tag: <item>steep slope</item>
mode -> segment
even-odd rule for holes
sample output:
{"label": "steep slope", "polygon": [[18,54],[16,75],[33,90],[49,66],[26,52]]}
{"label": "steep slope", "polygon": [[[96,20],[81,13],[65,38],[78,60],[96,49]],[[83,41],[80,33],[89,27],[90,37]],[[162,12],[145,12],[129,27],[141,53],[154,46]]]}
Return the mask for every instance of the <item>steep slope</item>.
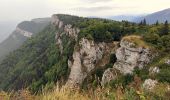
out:
{"label": "steep slope", "polygon": [[161,23],[164,23],[167,19],[170,23],[170,8],[160,11],[147,15],[143,17],[137,18],[133,21],[136,22],[138,22],[138,24],[141,20],[146,19],[146,22],[149,24],[155,24],[157,20]]}
{"label": "steep slope", "polygon": [[[13,52],[4,59],[0,64],[0,88],[7,90],[13,89],[17,90],[25,87],[29,87],[33,92],[40,90],[44,86],[52,87],[58,80],[67,80],[70,70],[68,63],[74,59],[72,57],[74,49],[78,46],[78,41],[85,37],[94,40],[95,42],[99,41],[101,44],[105,41],[109,43],[113,40],[119,38],[115,34],[119,32],[120,27],[121,23],[107,20],[103,19],[93,19],[83,18],[75,16],[63,15],[55,15],[51,17],[52,23],[45,29],[34,37],[32,37],[27,41],[20,48]],[[98,33],[93,34],[93,31],[95,31]],[[80,32],[80,35],[75,33]],[[109,28],[103,28],[107,26]],[[106,32],[108,34],[102,34]],[[91,27],[93,27],[92,29],[91,31]],[[90,33],[89,35],[86,33]]]}
{"label": "steep slope", "polygon": [[22,45],[24,41],[31,37],[32,35],[41,31],[49,24],[50,20],[49,18],[40,18],[38,19],[34,19],[31,21],[26,21],[22,22],[19,24],[18,25],[13,33],[5,40],[1,43],[0,44],[0,59],[3,59],[4,56],[8,54],[10,54],[8,53],[16,49]]}
{"label": "steep slope", "polygon": [[[65,35],[61,37],[63,41],[63,54],[60,53],[59,50],[58,46],[56,44],[55,36],[59,31],[63,32],[63,30],[58,30],[58,28],[51,24],[41,32],[32,37],[23,44],[20,48],[13,52],[9,55],[1,62],[0,67],[0,88],[6,90],[10,90],[12,89],[17,90],[25,87],[29,87],[33,92],[40,90],[43,86],[48,85],[49,87],[54,86],[55,82],[58,80],[63,79],[67,76],[68,70],[67,61],[70,54],[71,56],[75,41],[73,40],[69,37]],[[80,17],[75,17],[67,16],[64,18],[63,15],[59,15],[65,20],[66,23],[70,23],[76,20]]]}
{"label": "steep slope", "polygon": [[[131,87],[138,91],[142,90],[142,86],[147,89],[153,89],[157,83],[165,82],[170,83],[168,70],[170,72],[169,61],[170,39],[170,35],[159,36],[160,25],[156,26],[156,25],[149,26],[147,25],[143,27],[133,23],[123,22],[118,22],[110,20],[105,19],[91,18],[86,18],[68,15],[56,14],[51,17],[51,22],[49,26],[39,33],[29,39],[18,49],[8,55],[0,64],[0,89],[7,90],[19,90],[23,88],[27,88],[34,93],[43,89],[50,89],[54,87],[58,82],[60,84],[57,86],[68,86],[72,88],[84,88],[82,89],[90,88],[94,89],[95,88],[102,85],[103,87],[108,84],[112,87],[110,88],[114,90],[120,87],[119,91],[125,91]],[[157,53],[158,57],[156,57],[152,62],[152,57]],[[153,31],[153,28],[155,33],[149,33]],[[160,64],[159,59],[161,62]]]}

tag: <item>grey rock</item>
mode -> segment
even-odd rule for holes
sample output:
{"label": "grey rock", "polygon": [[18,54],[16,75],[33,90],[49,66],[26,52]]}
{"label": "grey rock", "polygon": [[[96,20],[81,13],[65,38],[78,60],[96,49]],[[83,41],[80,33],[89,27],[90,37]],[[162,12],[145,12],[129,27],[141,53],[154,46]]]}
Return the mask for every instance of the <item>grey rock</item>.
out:
{"label": "grey rock", "polygon": [[[151,51],[148,49],[147,48],[135,47],[135,44],[132,43],[125,40],[121,40],[120,45],[120,49],[119,47],[116,51],[116,56],[117,60],[114,65],[113,68],[119,70],[121,74],[125,75],[128,74],[133,74],[133,72],[135,68],[135,67],[139,67],[141,69],[147,64],[151,61],[152,57],[151,55]],[[107,71],[111,69],[109,69],[105,71],[103,75],[103,76],[102,80],[103,79],[101,83],[102,83],[103,86],[103,84],[108,82],[108,80],[114,79],[117,76],[113,76],[114,74],[110,72]],[[114,77],[114,78],[110,78],[110,76]],[[111,75],[108,75],[109,74]]]}
{"label": "grey rock", "polygon": [[77,42],[78,37],[78,33],[81,31],[77,28],[71,27],[73,26],[69,24],[65,25],[63,23],[58,17],[57,15],[53,15],[51,19],[51,24],[58,28],[59,29],[64,31],[60,33],[61,32],[57,32],[55,37],[56,41],[56,43],[59,47],[61,54],[63,53],[63,46],[61,37],[64,35],[66,35],[76,40]]}
{"label": "grey rock", "polygon": [[132,74],[133,71],[135,67],[143,68],[143,67],[151,61],[151,53],[149,49],[147,49],[139,47],[134,47],[134,44],[124,40],[122,40],[120,44],[120,48],[118,49],[117,49],[116,53],[117,61],[114,65],[113,67],[119,70],[120,70],[121,73],[126,74]]}
{"label": "grey rock", "polygon": [[169,65],[170,65],[170,59],[167,59],[165,63]]}
{"label": "grey rock", "polygon": [[113,68],[108,68],[103,74],[102,80],[101,83],[102,87],[103,86],[112,80],[115,80],[116,79],[118,75],[117,76],[117,71]]}
{"label": "grey rock", "polygon": [[143,88],[150,91],[151,89],[152,91],[158,82],[156,81],[158,80],[146,79],[143,84]]}
{"label": "grey rock", "polygon": [[71,66],[71,70],[68,81],[67,81],[66,85],[70,87],[77,87],[81,86],[81,85],[85,78],[98,68],[100,67],[104,67],[109,61],[109,56],[106,54],[110,54],[112,51],[113,50],[109,48],[111,48],[110,45],[103,42],[101,43],[95,43],[94,41],[83,38],[82,38],[80,42],[79,43],[79,49],[75,50],[73,56],[73,65]]}
{"label": "grey rock", "polygon": [[151,67],[149,70],[150,75],[151,74],[155,74],[160,72],[160,69],[157,67]]}

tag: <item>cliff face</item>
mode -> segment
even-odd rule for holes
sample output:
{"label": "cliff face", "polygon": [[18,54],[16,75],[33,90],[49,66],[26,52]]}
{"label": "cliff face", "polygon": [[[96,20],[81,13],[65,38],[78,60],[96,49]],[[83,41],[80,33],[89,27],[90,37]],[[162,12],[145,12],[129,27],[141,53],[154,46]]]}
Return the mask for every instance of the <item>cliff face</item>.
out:
{"label": "cliff face", "polygon": [[73,61],[70,63],[72,63],[70,67],[71,67],[71,70],[68,81],[67,80],[67,85],[71,86],[72,87],[76,87],[81,85],[86,77],[89,75],[91,75],[92,72],[99,68],[103,67],[107,64],[109,63],[110,56],[114,50],[114,46],[116,46],[112,43],[96,43],[93,41],[83,38],[82,38],[79,43],[79,47],[76,51],[76,48],[73,54]]}
{"label": "cliff face", "polygon": [[102,42],[96,43],[92,40],[89,40],[85,38],[82,38],[79,42],[78,40],[78,36],[80,31],[81,30],[75,27],[71,27],[73,26],[69,24],[64,25],[62,21],[55,15],[52,16],[52,21],[51,23],[63,31],[61,32],[57,32],[56,35],[56,44],[59,46],[61,54],[62,54],[63,50],[63,46],[62,42],[63,40],[61,39],[62,35],[66,35],[73,39],[77,42],[74,48],[74,51],[71,59],[68,60],[68,65],[71,70],[68,80],[66,84],[67,86],[74,87],[78,87],[83,83],[84,79],[94,71],[99,68],[103,67],[107,64],[108,64],[110,59],[110,55],[114,52],[115,52],[115,48],[116,44],[114,43],[106,43]]}
{"label": "cliff face", "polygon": [[131,74],[133,71],[135,67],[143,68],[144,66],[145,65],[149,63],[151,58],[150,59],[151,55],[150,50],[146,48],[139,47],[137,48],[133,47],[133,43],[131,43],[125,40],[122,40],[120,43],[120,47],[121,48],[117,49],[116,53],[117,61],[114,65],[114,69],[115,68],[121,71],[121,73],[125,74],[129,74],[127,73]]}
{"label": "cliff face", "polygon": [[38,19],[34,19],[31,21],[24,21],[18,24],[16,28],[8,38],[1,43],[0,44],[0,60],[2,59],[8,54],[14,50],[15,50],[21,46],[24,42],[25,41],[29,38],[31,38],[33,34],[35,34],[41,32],[45,27],[49,25],[50,21],[49,19],[51,18],[40,18]]}
{"label": "cliff face", "polygon": [[34,33],[33,33],[20,29],[18,26],[15,31],[15,32],[20,34],[26,37],[30,38]]}
{"label": "cliff face", "polygon": [[[73,27],[70,24],[64,25],[62,21],[55,15],[52,16],[52,21],[51,23],[53,24],[61,30],[64,32],[60,32],[56,33],[56,44],[60,47],[60,51],[62,54],[63,50],[63,46],[61,37],[65,34],[72,38],[77,42],[74,48],[75,48],[73,54],[72,59],[68,61],[68,65],[71,70],[68,80],[66,84],[67,85],[73,87],[77,87],[81,85],[86,77],[88,76],[94,71],[99,68],[103,67],[107,64],[108,64],[110,59],[110,55],[115,52],[116,46],[114,43],[108,43],[102,42],[96,43],[92,40],[90,40],[83,38],[79,41],[76,41],[80,31],[78,28]],[[116,50],[116,56],[117,60],[113,67],[108,69],[104,72],[102,80],[102,84],[104,84],[111,80],[116,78],[116,70],[125,75],[128,74],[132,74],[135,67],[143,68],[146,64],[150,62],[151,58],[150,54],[151,54],[149,49],[147,48],[137,47],[136,48],[134,43],[127,41],[124,39],[120,42],[120,46],[121,47]]]}
{"label": "cliff face", "polygon": [[60,31],[56,33],[56,44],[59,46],[61,54],[63,53],[62,35],[66,35],[75,40],[76,42],[73,53],[72,57],[73,58],[68,60],[68,65],[71,70],[68,80],[66,83],[67,86],[73,87],[77,87],[81,86],[84,80],[93,72],[97,69],[100,68],[105,67],[105,65],[109,63],[110,57],[110,55],[116,52],[116,56],[117,60],[114,65],[113,68],[110,68],[105,71],[103,75],[102,82],[103,85],[111,80],[115,79],[117,76],[117,72],[118,72],[124,75],[129,74],[133,74],[133,71],[135,67],[139,67],[141,69],[147,64],[151,61],[151,53],[150,49],[144,46],[136,46],[135,42],[127,40],[130,39],[136,38],[140,40],[141,42],[140,37],[135,36],[129,37],[127,39],[123,38],[120,43],[120,47],[118,49],[115,43],[95,42],[93,40],[89,40],[85,38],[83,38],[78,41],[77,38],[79,34],[80,31],[81,30],[69,24],[64,25],[64,23],[56,16],[58,15],[53,15],[52,17],[52,21],[51,23],[57,27]]}
{"label": "cliff face", "polygon": [[152,58],[151,51],[149,48],[138,47],[137,48],[133,42],[129,42],[128,40],[124,39],[122,39],[120,43],[120,49],[119,47],[116,51],[116,56],[117,60],[113,67],[113,68],[106,70],[103,75],[102,82],[103,85],[111,80],[115,79],[117,77],[116,75],[116,71],[117,71],[124,75],[129,74],[133,74],[133,71],[135,67],[139,67],[137,68],[141,69],[147,64],[151,61]]}
{"label": "cliff face", "polygon": [[53,15],[51,19],[51,24],[57,27],[60,31],[57,32],[55,37],[56,41],[56,44],[59,46],[61,54],[62,54],[63,50],[63,46],[62,41],[64,40],[61,39],[63,35],[65,35],[71,38],[76,41],[77,41],[78,33],[81,31],[77,28],[71,26],[73,25],[69,24],[64,25],[63,21],[60,20],[57,15]]}

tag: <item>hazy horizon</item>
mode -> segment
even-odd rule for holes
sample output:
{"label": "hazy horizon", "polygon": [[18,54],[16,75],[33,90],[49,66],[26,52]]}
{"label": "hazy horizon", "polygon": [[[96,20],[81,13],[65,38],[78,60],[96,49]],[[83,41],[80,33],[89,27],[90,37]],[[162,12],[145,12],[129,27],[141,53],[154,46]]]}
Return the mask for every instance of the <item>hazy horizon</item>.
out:
{"label": "hazy horizon", "polygon": [[[168,8],[169,8],[170,0],[163,0],[165,1],[159,0],[134,0],[128,1],[130,0],[69,0],[71,1],[65,0],[1,0],[0,3],[0,11],[1,15],[0,17],[0,21],[15,21],[30,20],[33,18],[45,17],[49,17],[53,14],[61,13],[65,14],[69,14],[81,16],[94,16],[103,17],[107,16],[124,15],[137,15],[146,14],[161,10]],[[152,8],[151,6],[152,3]]]}
{"label": "hazy horizon", "polygon": [[[126,0],[69,0],[71,1],[65,0],[1,0],[0,3],[0,14],[1,12],[0,21],[0,42],[6,38],[15,28],[15,27],[19,22],[27,20],[30,20],[34,18],[38,18],[49,17],[53,14],[58,14],[58,13],[75,15],[80,16],[85,16],[83,17],[92,16],[100,17],[104,18],[112,16],[125,15],[131,15],[133,16],[144,15],[165,9],[169,8],[170,0],[163,0],[165,1],[159,0],[131,0],[132,1]],[[8,24],[6,23],[12,23],[14,24],[8,26],[11,28],[9,28],[4,24]],[[152,3],[152,8],[151,6]]]}

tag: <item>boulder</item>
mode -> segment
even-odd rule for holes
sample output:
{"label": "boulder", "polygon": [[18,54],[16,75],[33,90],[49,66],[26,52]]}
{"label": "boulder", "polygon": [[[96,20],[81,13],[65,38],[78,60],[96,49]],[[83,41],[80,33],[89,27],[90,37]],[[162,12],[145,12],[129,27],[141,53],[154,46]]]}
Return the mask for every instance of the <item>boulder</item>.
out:
{"label": "boulder", "polygon": [[143,84],[143,88],[147,90],[150,90],[154,89],[154,88],[158,82],[155,80],[150,79],[146,79]]}

